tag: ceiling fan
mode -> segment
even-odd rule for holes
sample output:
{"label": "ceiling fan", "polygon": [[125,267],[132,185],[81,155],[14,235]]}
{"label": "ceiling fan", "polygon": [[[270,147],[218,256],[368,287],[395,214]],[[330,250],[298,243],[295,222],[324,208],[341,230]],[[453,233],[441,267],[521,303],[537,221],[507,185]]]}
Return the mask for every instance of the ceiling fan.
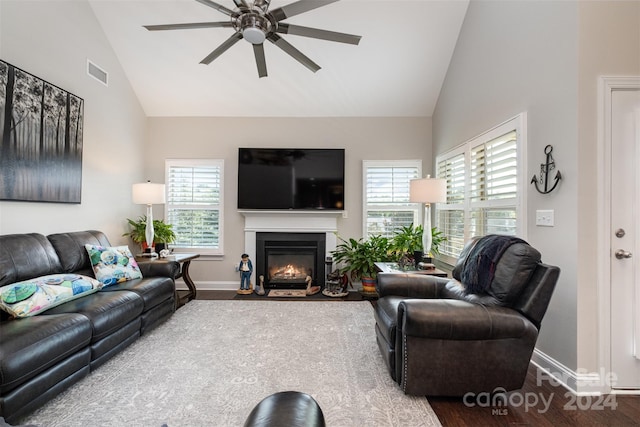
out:
{"label": "ceiling fan", "polygon": [[267,70],[264,51],[264,41],[268,40],[313,72],[318,71],[321,67],[281,37],[279,34],[289,34],[350,44],[358,45],[362,36],[353,35],[284,23],[286,19],[335,2],[340,0],[301,0],[269,11],[270,0],[233,0],[236,8],[232,10],[211,0],[196,0],[197,2],[210,7],[230,17],[229,21],[150,25],[143,26],[150,31],[213,28],[233,28],[235,33],[203,59],[200,63],[208,65],[240,40],[243,39],[252,44],[256,61],[259,77],[267,77]]}

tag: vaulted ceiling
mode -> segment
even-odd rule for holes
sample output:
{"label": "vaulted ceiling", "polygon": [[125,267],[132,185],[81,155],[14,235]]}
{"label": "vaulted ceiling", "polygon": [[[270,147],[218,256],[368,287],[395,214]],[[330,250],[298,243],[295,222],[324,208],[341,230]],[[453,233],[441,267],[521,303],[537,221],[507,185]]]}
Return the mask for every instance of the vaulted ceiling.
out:
{"label": "vaulted ceiling", "polygon": [[[286,23],[363,36],[358,46],[293,35],[281,36],[323,68],[313,73],[271,42],[263,43],[269,76],[259,79],[252,45],[241,40],[208,65],[199,64],[201,60],[233,34],[233,28],[215,28],[147,32],[143,25],[230,20],[228,16],[195,0],[89,0],[93,9],[147,115],[152,116],[291,117],[376,117],[431,116],[452,56],[469,0],[343,0],[282,20]],[[269,11],[288,4],[294,0],[272,0]],[[233,0],[214,0],[229,9],[236,9]]]}

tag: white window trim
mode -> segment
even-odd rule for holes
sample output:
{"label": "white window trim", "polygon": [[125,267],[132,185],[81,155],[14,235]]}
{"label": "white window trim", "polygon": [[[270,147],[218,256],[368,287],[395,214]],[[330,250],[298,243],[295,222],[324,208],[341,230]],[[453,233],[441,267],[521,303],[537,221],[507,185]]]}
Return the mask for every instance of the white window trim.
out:
{"label": "white window trim", "polygon": [[[437,169],[437,165],[442,161],[463,153],[465,158],[465,198],[463,203],[451,204],[447,205],[452,209],[463,209],[467,215],[471,210],[470,203],[471,178],[470,173],[471,149],[485,142],[490,141],[514,130],[516,131],[518,138],[516,157],[517,165],[517,192],[515,205],[517,214],[516,221],[516,235],[524,240],[528,238],[526,201],[528,185],[528,170],[525,158],[527,151],[527,112],[523,112],[457,146],[437,156],[435,164]],[[456,259],[442,254],[439,259],[447,264],[455,265]],[[469,222],[465,220],[464,228],[465,242],[470,237]],[[500,202],[487,201],[485,202],[476,202],[475,206],[491,206]],[[437,203],[436,210],[440,209],[444,204]],[[438,215],[436,215],[436,226],[438,226]]]}
{"label": "white window trim", "polygon": [[[418,171],[418,177],[422,177],[422,159],[406,159],[404,160],[363,160],[362,177],[362,235],[365,239],[368,237],[367,226],[368,214],[367,193],[367,170],[371,167],[417,167]],[[408,203],[408,205],[415,205],[415,209],[417,210],[416,225],[423,223],[423,210],[420,203]],[[380,211],[394,211],[398,209],[393,206],[383,206],[376,209]]]}
{"label": "white window trim", "polygon": [[[218,166],[220,169],[220,174],[222,178],[222,184],[219,190],[220,194],[219,215],[219,219],[220,227],[218,231],[219,235],[218,239],[219,245],[219,249],[191,248],[175,248],[173,252],[180,253],[198,253],[202,255],[213,257],[224,257],[224,212],[225,208],[224,189],[225,184],[224,163],[224,159],[165,159],[165,185],[166,185],[170,166],[183,166],[187,167],[194,166]],[[168,204],[164,204],[164,217],[168,218]]]}

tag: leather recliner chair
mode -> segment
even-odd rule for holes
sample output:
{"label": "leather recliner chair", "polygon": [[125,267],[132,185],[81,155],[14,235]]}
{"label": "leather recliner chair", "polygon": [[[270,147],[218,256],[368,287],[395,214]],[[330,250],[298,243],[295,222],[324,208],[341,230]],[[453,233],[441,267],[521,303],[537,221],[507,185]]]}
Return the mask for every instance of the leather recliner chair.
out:
{"label": "leather recliner chair", "polygon": [[524,241],[504,236],[491,235],[471,240],[465,247],[452,273],[453,279],[415,274],[379,273],[377,281],[378,301],[374,311],[377,342],[391,376],[400,386],[406,394],[432,396],[462,396],[467,393],[489,392],[494,393],[519,389],[523,386],[542,320],[547,308],[560,272],[559,268],[541,263],[540,253]]}

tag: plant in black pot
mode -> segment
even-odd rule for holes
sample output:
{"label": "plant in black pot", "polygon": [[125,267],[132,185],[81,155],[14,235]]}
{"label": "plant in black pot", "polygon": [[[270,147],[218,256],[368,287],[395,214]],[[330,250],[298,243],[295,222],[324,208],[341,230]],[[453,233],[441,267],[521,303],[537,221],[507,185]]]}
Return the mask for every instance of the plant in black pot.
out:
{"label": "plant in black pot", "polygon": [[175,242],[176,236],[175,232],[173,230],[173,225],[165,223],[163,220],[153,220],[154,232],[154,242],[156,251],[159,252],[164,249],[166,249],[168,244]]}
{"label": "plant in black pot", "polygon": [[424,229],[422,225],[415,226],[412,223],[408,226],[403,226],[396,231],[391,241],[391,248],[399,265],[403,267],[410,265],[414,266],[422,260],[423,254],[423,246],[422,241]]}

